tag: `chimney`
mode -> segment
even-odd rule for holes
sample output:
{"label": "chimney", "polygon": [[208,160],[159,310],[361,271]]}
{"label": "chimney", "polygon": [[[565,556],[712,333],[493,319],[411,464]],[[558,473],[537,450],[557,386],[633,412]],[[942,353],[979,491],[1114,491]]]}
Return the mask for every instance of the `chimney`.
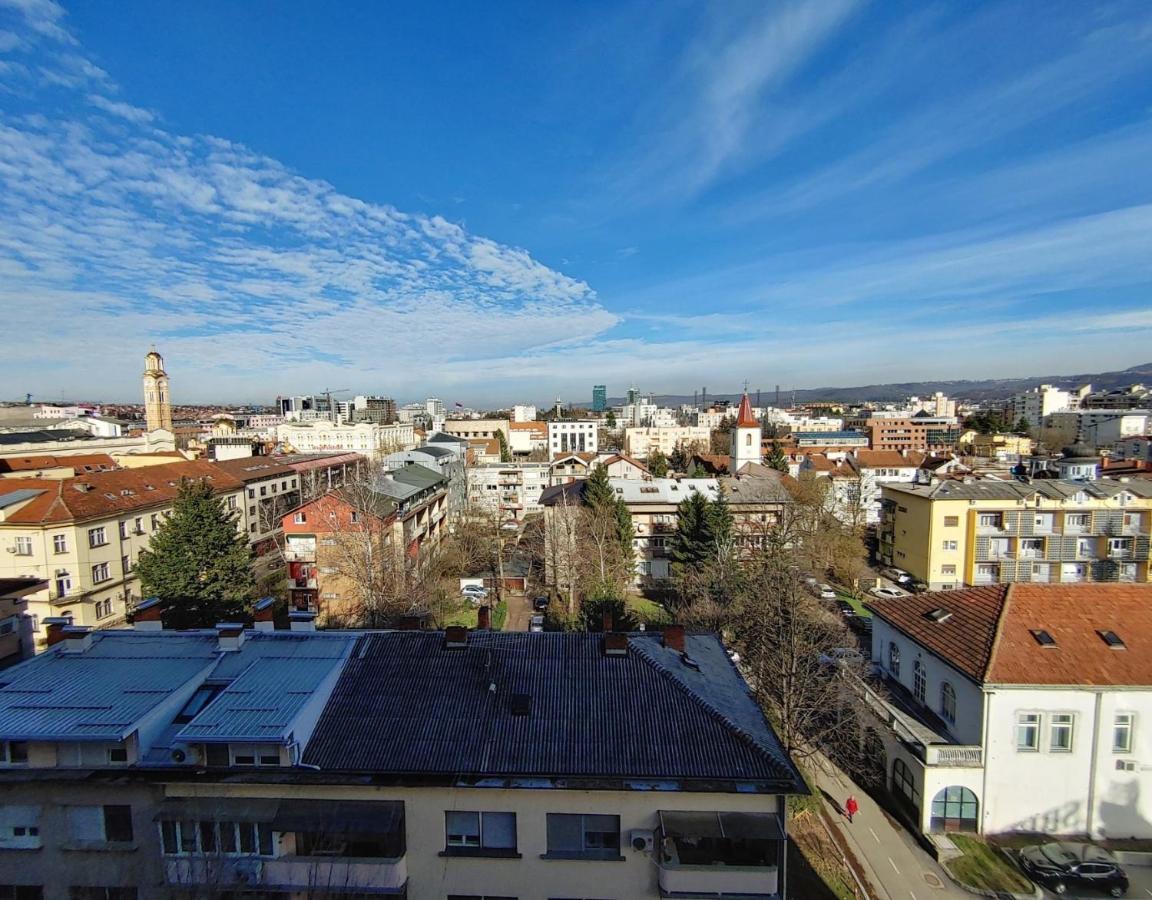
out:
{"label": "chimney", "polygon": [[477,611],[477,630],[490,630],[491,626],[491,611],[489,607],[485,605],[481,605]]}
{"label": "chimney", "polygon": [[256,602],[253,608],[254,630],[264,632],[275,631],[275,624],[273,618],[277,600],[273,597],[265,597]]}
{"label": "chimney", "polygon": [[605,609],[602,614],[602,632],[609,633],[614,630],[614,619],[612,611],[609,609]]}
{"label": "chimney", "polygon": [[445,649],[461,649],[467,646],[468,636],[468,629],[463,626],[448,626],[445,630]]}
{"label": "chimney", "polygon": [[667,648],[681,653],[685,653],[685,635],[683,625],[666,625],[663,631],[663,645]]}
{"label": "chimney", "polygon": [[64,639],[64,628],[72,625],[72,618],[67,617],[46,617],[42,621],[46,628],[46,638],[47,646],[52,646],[60,642]]}
{"label": "chimney", "polygon": [[218,635],[218,650],[227,652],[238,651],[241,647],[244,640],[244,628],[242,623],[226,622],[217,624],[216,628]]}
{"label": "chimney", "polygon": [[133,629],[139,631],[159,631],[163,629],[162,616],[165,606],[163,602],[159,597],[154,596],[145,599],[137,606],[133,616]]}
{"label": "chimney", "polygon": [[405,631],[421,630],[422,626],[422,620],[420,616],[414,615],[407,615],[401,617],[398,624],[398,630]]}
{"label": "chimney", "polygon": [[91,628],[84,626],[67,625],[63,628],[62,633],[63,639],[61,649],[63,653],[76,654],[82,653],[91,647]]}
{"label": "chimney", "polygon": [[290,626],[290,630],[294,632],[313,632],[316,630],[315,621],[316,616],[314,612],[303,610],[295,610],[289,613]]}
{"label": "chimney", "polygon": [[602,648],[604,656],[627,656],[628,652],[628,642],[629,638],[627,634],[615,632],[605,632],[602,639]]}

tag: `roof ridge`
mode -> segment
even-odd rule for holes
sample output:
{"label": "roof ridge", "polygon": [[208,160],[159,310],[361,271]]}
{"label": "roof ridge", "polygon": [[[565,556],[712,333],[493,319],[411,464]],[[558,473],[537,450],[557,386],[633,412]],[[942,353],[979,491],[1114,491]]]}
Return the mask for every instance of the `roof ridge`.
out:
{"label": "roof ridge", "polygon": [[[663,678],[669,681],[682,693],[691,698],[696,705],[703,709],[730,731],[738,738],[749,744],[761,754],[767,756],[777,766],[782,765],[782,760],[764,746],[756,737],[732,720],[717,707],[676,676],[667,668],[661,665],[645,651],[637,654],[649,668],[653,669]],[[642,647],[644,642],[640,642],[635,645],[636,648]],[[750,698],[758,710],[759,706],[755,702],[754,698]],[[729,665],[734,665],[729,659]],[[686,650],[683,655],[688,656]]]}
{"label": "roof ridge", "polygon": [[995,657],[1000,647],[1003,625],[1013,593],[1014,583],[1009,583],[1005,587],[999,612],[994,627],[992,645],[989,650],[987,658],[981,671],[981,679],[986,682],[988,677],[988,673],[992,670]]}

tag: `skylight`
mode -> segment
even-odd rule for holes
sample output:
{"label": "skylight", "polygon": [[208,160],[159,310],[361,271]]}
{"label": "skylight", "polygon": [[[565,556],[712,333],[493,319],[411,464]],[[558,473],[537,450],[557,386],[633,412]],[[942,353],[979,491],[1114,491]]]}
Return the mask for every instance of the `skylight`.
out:
{"label": "skylight", "polygon": [[1046,648],[1056,647],[1056,640],[1052,637],[1050,633],[1042,629],[1033,629],[1029,631],[1037,643]]}
{"label": "skylight", "polygon": [[1110,649],[1126,649],[1126,645],[1123,639],[1111,630],[1097,630],[1097,633]]}
{"label": "skylight", "polygon": [[941,623],[945,622],[951,618],[952,614],[951,612],[943,608],[936,608],[924,613],[924,617],[934,622]]}

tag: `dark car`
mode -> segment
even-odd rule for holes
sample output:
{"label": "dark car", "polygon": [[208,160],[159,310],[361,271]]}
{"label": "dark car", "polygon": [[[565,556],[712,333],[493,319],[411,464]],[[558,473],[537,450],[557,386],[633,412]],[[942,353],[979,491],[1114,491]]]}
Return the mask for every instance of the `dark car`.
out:
{"label": "dark car", "polygon": [[549,605],[549,598],[546,596],[538,596],[533,599],[533,609],[540,612],[546,611]]}
{"label": "dark car", "polygon": [[1070,887],[1079,890],[1087,889],[1115,897],[1125,896],[1129,886],[1127,875],[1111,854],[1105,850],[1092,844],[1065,842],[1052,842],[1028,847],[1019,850],[1020,865],[1031,879],[1058,894],[1064,894]]}
{"label": "dark car", "polygon": [[836,602],[836,606],[841,615],[846,618],[855,617],[856,615],[856,611],[852,604],[847,601],[839,598]]}

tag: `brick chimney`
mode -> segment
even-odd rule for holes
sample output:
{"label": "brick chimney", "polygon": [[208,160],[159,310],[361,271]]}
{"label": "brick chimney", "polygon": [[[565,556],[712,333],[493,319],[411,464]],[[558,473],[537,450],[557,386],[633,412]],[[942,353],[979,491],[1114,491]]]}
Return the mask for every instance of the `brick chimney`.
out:
{"label": "brick chimney", "polygon": [[602,648],[604,656],[627,656],[628,652],[628,635],[623,633],[609,631],[604,633],[602,640]]}
{"label": "brick chimney", "polygon": [[468,630],[465,626],[448,626],[445,630],[445,649],[461,649],[467,646],[468,636]]}
{"label": "brick chimney", "polygon": [[294,632],[313,632],[316,630],[315,621],[316,616],[314,612],[303,610],[296,610],[289,613],[290,626],[290,630]]}
{"label": "brick chimney", "polygon": [[275,631],[274,614],[277,600],[273,597],[265,597],[256,602],[253,608],[253,628],[258,631],[266,632]]}
{"label": "brick chimney", "polygon": [[491,626],[491,611],[489,607],[485,605],[481,605],[477,610],[477,630],[490,630]]}
{"label": "brick chimney", "polygon": [[72,624],[72,617],[46,617],[42,621],[46,628],[46,640],[47,646],[52,646],[64,640],[64,629]]}
{"label": "brick chimney", "polygon": [[398,623],[398,630],[405,631],[421,630],[422,626],[422,617],[415,615],[407,615],[401,617]]}
{"label": "brick chimney", "polygon": [[137,606],[133,616],[133,629],[141,631],[158,631],[163,629],[162,616],[166,604],[158,597],[154,596],[145,599]]}
{"label": "brick chimney", "polygon": [[683,625],[666,625],[663,631],[663,645],[667,648],[681,653],[685,652],[685,635]]}
{"label": "brick chimney", "polygon": [[67,625],[62,629],[63,638],[61,651],[65,653],[82,653],[91,647],[91,628],[84,626]]}
{"label": "brick chimney", "polygon": [[614,620],[612,611],[609,609],[605,609],[602,613],[602,631],[605,633],[611,633],[614,629]]}
{"label": "brick chimney", "polygon": [[238,651],[242,646],[244,639],[244,627],[242,623],[223,622],[216,625],[218,636],[218,651]]}

